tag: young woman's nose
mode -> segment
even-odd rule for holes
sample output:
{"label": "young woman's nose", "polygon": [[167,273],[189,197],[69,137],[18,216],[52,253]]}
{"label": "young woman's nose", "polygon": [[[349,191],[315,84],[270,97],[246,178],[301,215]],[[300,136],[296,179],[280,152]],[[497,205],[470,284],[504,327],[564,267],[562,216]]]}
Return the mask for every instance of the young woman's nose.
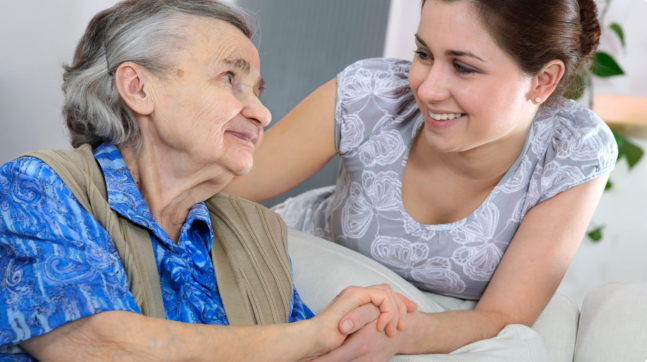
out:
{"label": "young woman's nose", "polygon": [[418,90],[418,95],[423,102],[428,103],[438,103],[450,98],[450,92],[448,88],[448,75],[444,65],[438,61],[430,67],[430,70],[425,79]]}

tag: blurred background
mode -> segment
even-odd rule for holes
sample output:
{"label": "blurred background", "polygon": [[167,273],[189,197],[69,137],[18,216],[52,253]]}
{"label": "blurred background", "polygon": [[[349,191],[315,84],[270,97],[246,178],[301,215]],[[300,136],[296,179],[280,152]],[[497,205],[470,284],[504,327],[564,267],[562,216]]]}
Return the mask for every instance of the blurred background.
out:
{"label": "blurred background", "polygon": [[[269,84],[261,99],[273,114],[273,123],[278,121],[306,96],[356,60],[381,56],[412,59],[415,48],[413,38],[420,15],[420,0],[229,0],[255,13],[260,25],[260,33],[254,40],[261,57],[261,72]],[[70,149],[60,110],[63,98],[60,88],[62,81],[62,64],[70,62],[76,45],[93,15],[117,2],[113,0],[38,0],[22,1],[0,0],[0,165],[25,152],[40,149]],[[586,292],[599,283],[612,280],[640,281],[647,282],[647,159],[637,163],[630,169],[630,163],[621,158],[611,176],[613,187],[605,193],[592,221],[591,231],[600,230],[600,238],[586,236],[559,290],[581,303]],[[600,9],[608,6],[603,19],[603,32],[600,49],[613,57],[624,74],[605,78],[593,77],[593,91],[601,98],[594,105],[612,104],[617,106],[595,109],[621,135],[637,147],[647,150],[647,79],[647,0],[599,0]],[[294,190],[267,202],[268,207],[308,189],[334,184],[337,175],[338,159],[333,159],[324,169]],[[611,23],[621,25],[622,35],[610,28]]]}

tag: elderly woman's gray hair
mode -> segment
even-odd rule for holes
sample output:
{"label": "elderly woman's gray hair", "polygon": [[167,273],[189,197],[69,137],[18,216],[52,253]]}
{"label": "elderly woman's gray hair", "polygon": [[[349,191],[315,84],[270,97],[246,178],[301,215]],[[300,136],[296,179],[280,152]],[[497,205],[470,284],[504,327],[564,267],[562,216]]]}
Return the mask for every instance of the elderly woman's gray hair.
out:
{"label": "elderly woman's gray hair", "polygon": [[90,22],[76,49],[72,64],[65,66],[63,89],[65,98],[62,112],[69,130],[72,146],[76,148],[87,142],[94,147],[108,140],[118,145],[131,141],[138,149],[140,142],[140,133],[134,116],[119,94],[112,75],[123,62],[132,61],[161,77],[174,66],[174,51],[180,48],[188,39],[186,30],[191,20],[191,15],[223,20],[235,26],[251,39],[255,33],[254,22],[241,8],[215,0],[127,0],[97,14]]}

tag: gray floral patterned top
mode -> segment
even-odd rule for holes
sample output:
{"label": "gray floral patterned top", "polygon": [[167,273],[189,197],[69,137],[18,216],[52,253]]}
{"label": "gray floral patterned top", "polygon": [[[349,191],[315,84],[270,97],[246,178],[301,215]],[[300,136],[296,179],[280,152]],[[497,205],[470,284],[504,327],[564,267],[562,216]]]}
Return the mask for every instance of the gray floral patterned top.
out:
{"label": "gray floral patterned top", "polygon": [[479,300],[524,217],[532,207],[572,187],[592,179],[613,169],[617,156],[617,147],[612,134],[603,121],[589,110],[573,101],[566,101],[559,107],[543,109],[534,119],[523,149],[517,160],[481,205],[465,219],[450,224],[426,225],[418,223],[404,209],[401,197],[401,182],[411,144],[424,121],[408,84],[409,61],[382,58],[359,61],[339,73],[336,109],[336,141],[341,163],[336,185],[306,192],[275,207],[290,227],[331,240],[361,253],[385,265],[421,289],[445,295]]}

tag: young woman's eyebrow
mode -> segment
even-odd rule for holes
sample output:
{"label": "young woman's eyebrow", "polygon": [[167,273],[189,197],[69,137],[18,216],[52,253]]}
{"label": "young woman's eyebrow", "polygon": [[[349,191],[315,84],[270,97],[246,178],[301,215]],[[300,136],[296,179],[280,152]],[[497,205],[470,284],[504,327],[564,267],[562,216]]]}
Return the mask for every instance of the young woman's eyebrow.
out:
{"label": "young woman's eyebrow", "polygon": [[450,56],[460,57],[461,56],[466,56],[474,58],[479,60],[482,62],[486,62],[483,59],[468,51],[448,50],[445,53],[445,55]]}
{"label": "young woman's eyebrow", "polygon": [[417,41],[425,47],[428,48],[427,44],[420,38],[418,34],[415,34],[415,37]]}
{"label": "young woman's eyebrow", "polygon": [[[453,56],[457,57],[464,56],[468,56],[479,60],[483,62],[485,62],[486,61],[476,55],[468,51],[452,50],[447,50],[445,53],[446,56]],[[415,37],[418,42],[422,45],[427,48],[429,48],[427,44],[417,35],[419,34],[415,34]]]}

